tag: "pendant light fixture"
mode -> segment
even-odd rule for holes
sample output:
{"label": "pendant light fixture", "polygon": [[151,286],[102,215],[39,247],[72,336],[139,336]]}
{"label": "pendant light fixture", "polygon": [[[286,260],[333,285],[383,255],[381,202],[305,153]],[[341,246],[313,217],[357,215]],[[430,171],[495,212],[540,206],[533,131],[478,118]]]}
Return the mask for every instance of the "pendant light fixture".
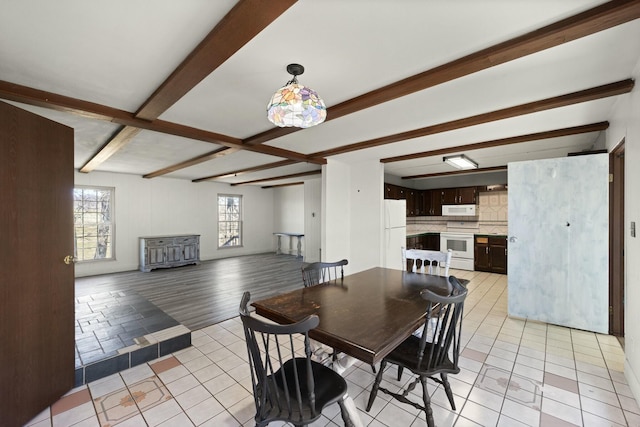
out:
{"label": "pendant light fixture", "polygon": [[278,89],[272,97],[267,107],[267,115],[269,120],[276,125],[280,127],[294,127],[307,128],[322,123],[326,117],[326,107],[323,101],[314,90],[298,83],[297,76],[304,73],[304,67],[299,64],[289,64],[286,71],[294,77],[286,83],[284,87]]}

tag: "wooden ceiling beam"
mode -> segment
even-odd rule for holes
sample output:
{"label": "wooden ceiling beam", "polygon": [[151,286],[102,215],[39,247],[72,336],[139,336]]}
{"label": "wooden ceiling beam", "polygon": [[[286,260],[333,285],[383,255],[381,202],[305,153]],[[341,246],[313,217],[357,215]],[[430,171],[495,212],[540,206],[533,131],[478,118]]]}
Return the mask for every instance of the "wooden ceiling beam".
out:
{"label": "wooden ceiling beam", "polygon": [[[0,80],[0,98],[63,112],[71,113],[79,116],[106,121],[122,125],[126,128],[132,127],[216,144],[235,149],[244,149],[264,154],[316,164],[325,164],[326,160],[291,151],[268,146],[246,147],[241,139],[217,133],[162,120],[149,121],[137,118],[133,113],[118,109],[24,86]],[[107,149],[108,142],[101,150]],[[114,136],[119,134],[124,128],[117,132]],[[128,128],[125,132],[132,132]]]}
{"label": "wooden ceiling beam", "polygon": [[[199,44],[150,97],[134,115],[138,119],[152,121],[156,119],[254,37],[294,4],[298,0],[274,0],[267,2],[260,0],[240,0]],[[127,126],[111,138],[79,171],[89,173],[127,144],[139,130]]]}
{"label": "wooden ceiling beam", "polygon": [[592,88],[506,108],[421,128],[356,143],[310,154],[313,157],[326,157],[379,146],[454,130],[542,111],[618,95],[630,92],[634,86],[634,80],[629,79]]}
{"label": "wooden ceiling beam", "polygon": [[282,184],[273,185],[261,186],[262,189],[266,189],[283,187],[290,186],[302,185],[305,183],[302,181],[298,181],[300,182],[297,182]]}
{"label": "wooden ceiling beam", "polygon": [[143,178],[154,178],[160,176],[207,161],[222,157],[239,151],[238,149],[224,147],[213,151],[174,165],[143,175]]}
{"label": "wooden ceiling beam", "polygon": [[240,0],[211,31],[140,108],[136,115],[141,119],[153,120],[158,117],[193,88],[292,6],[298,0],[271,0],[266,2],[262,0]]}
{"label": "wooden ceiling beam", "polygon": [[252,184],[262,182],[278,180],[283,179],[287,179],[314,175],[321,174],[321,170],[312,171],[297,173],[293,174],[267,178],[248,181],[236,183],[232,183],[229,185],[234,186]]}
{"label": "wooden ceiling beam", "polygon": [[450,147],[405,155],[380,159],[381,163],[389,163],[443,155],[455,153],[462,151],[469,151],[526,142],[560,137],[606,130],[609,126],[609,122],[605,121],[586,125],[559,129],[499,139]]}
{"label": "wooden ceiling beam", "polygon": [[410,176],[404,176],[400,179],[412,179],[429,178],[445,176],[470,174],[479,173],[493,172],[498,171],[507,170],[507,164],[502,166],[488,167],[484,168],[472,169],[453,171],[437,173],[425,174],[416,175]]}
{"label": "wooden ceiling beam", "polygon": [[[492,46],[458,59],[348,100],[328,108],[326,122],[404,96],[523,57],[608,29],[640,18],[640,0],[614,0],[523,35]],[[245,143],[249,145],[259,144],[301,130],[296,128],[275,128],[245,139]]]}
{"label": "wooden ceiling beam", "polygon": [[265,170],[286,166],[297,163],[296,161],[286,160],[281,161],[257,166],[246,168],[239,170],[228,172],[221,174],[209,176],[192,180],[192,182],[200,182],[209,180],[227,178],[245,174],[258,171]]}

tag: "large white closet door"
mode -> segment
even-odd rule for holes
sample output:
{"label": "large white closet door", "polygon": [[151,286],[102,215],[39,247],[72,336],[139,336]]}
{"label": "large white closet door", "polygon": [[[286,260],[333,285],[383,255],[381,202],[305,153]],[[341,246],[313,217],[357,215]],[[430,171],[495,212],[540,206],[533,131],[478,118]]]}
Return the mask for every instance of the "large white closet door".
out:
{"label": "large white closet door", "polygon": [[511,163],[509,165],[509,214],[508,305],[509,315],[561,325],[607,333],[608,326],[608,158],[605,154]]}

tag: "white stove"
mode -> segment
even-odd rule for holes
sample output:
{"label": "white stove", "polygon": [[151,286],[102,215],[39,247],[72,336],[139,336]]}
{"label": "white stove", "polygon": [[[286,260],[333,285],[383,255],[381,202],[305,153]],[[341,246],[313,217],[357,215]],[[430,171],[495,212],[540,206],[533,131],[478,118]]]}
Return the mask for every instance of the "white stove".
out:
{"label": "white stove", "polygon": [[451,268],[474,271],[474,234],[478,232],[479,228],[478,222],[470,221],[451,221],[447,223],[447,232],[440,232],[440,251],[452,250]]}

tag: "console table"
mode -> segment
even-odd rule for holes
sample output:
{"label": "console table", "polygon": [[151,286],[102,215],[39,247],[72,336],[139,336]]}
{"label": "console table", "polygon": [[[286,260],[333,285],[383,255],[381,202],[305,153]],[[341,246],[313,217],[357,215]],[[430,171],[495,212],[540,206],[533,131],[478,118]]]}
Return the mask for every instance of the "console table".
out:
{"label": "console table", "polygon": [[282,254],[281,245],[281,237],[284,236],[289,238],[289,253],[291,253],[291,241],[293,237],[297,237],[297,257],[302,257],[301,246],[301,240],[304,234],[293,233],[281,232],[272,233],[277,236],[277,247],[276,254]]}
{"label": "console table", "polygon": [[163,236],[139,237],[140,247],[140,271],[147,272],[157,268],[167,268],[200,263],[200,250],[199,243],[200,235],[175,235],[171,236]]}

